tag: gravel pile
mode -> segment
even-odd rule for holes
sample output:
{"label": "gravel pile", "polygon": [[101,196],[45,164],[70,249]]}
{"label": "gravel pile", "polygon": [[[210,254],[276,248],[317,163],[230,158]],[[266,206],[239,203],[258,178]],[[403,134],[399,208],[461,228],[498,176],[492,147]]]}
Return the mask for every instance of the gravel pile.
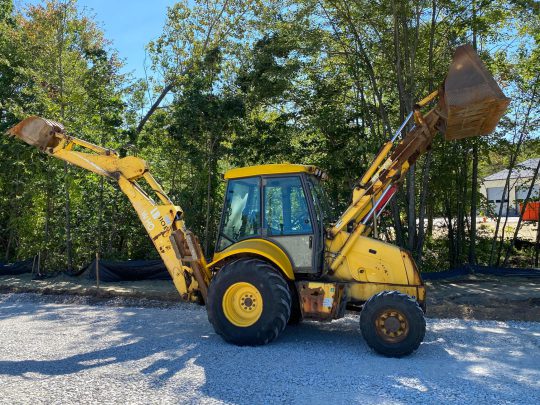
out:
{"label": "gravel pile", "polygon": [[0,403],[10,404],[27,403],[204,403],[271,404],[275,403],[336,404],[363,403],[409,403],[415,401],[423,403],[540,403],[540,323],[448,320],[429,320],[425,341],[416,354],[404,359],[386,359],[371,352],[360,336],[357,317],[349,317],[326,324],[306,322],[299,326],[288,328],[277,342],[263,347],[237,347],[224,343],[212,330],[203,307],[181,304],[169,308],[91,305],[78,302],[45,300],[40,296],[30,294],[0,295]]}

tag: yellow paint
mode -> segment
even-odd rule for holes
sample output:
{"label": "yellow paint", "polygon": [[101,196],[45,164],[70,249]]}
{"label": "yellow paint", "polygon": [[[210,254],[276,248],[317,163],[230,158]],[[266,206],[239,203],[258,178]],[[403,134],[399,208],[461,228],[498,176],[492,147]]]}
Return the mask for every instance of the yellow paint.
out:
{"label": "yellow paint", "polygon": [[262,314],[263,308],[263,299],[258,289],[250,283],[244,282],[239,282],[230,286],[226,291],[222,300],[222,307],[225,317],[234,325],[240,327],[248,327],[256,323]]}
{"label": "yellow paint", "polygon": [[[191,262],[184,262],[176,256],[170,237],[173,231],[180,231],[186,235],[188,231],[182,218],[182,210],[169,199],[161,187],[148,171],[148,166],[146,162],[138,157],[130,156],[122,158],[114,151],[56,131],[49,121],[36,117],[30,117],[12,129],[11,133],[31,145],[36,146],[48,154],[52,156],[100,175],[115,179],[121,189],[131,202],[146,231],[160,255],[177,288],[183,300],[194,301],[198,299],[197,293],[201,287],[194,276],[194,271],[191,266]],[[202,273],[201,280],[208,285],[211,275],[208,270],[204,255],[197,255],[196,262]],[[155,194],[157,202],[141,188],[137,181],[146,181]],[[184,275],[185,271],[192,275],[189,286]],[[74,150],[75,145],[78,150]]]}
{"label": "yellow paint", "polygon": [[269,241],[262,239],[247,239],[234,244],[222,251],[214,254],[213,261],[208,264],[208,268],[213,268],[222,263],[224,259],[236,256],[259,256],[267,259],[276,265],[289,280],[294,280],[294,274],[291,262],[286,254],[275,244]]}
{"label": "yellow paint", "polygon": [[348,297],[358,301],[366,301],[374,295],[383,291],[398,291],[408,295],[414,298],[422,304],[425,300],[425,290],[424,286],[417,286],[397,285],[389,284],[361,283],[347,284],[347,291]]}
{"label": "yellow paint", "polygon": [[[359,236],[332,275],[332,278],[340,281],[351,282],[347,288],[349,300],[365,301],[375,294],[387,290],[396,290],[417,298],[422,303],[425,298],[425,291],[418,271],[410,254],[396,246],[364,236]],[[333,241],[327,241],[327,249],[331,250],[336,246],[342,246],[350,235],[341,231]]]}
{"label": "yellow paint", "polygon": [[[208,265],[201,252],[200,247],[185,226],[181,209],[173,204],[150,174],[146,162],[136,157],[121,158],[113,151],[67,135],[61,125],[38,117],[30,117],[10,130],[11,134],[53,156],[101,175],[115,179],[131,202],[171,275],[182,297],[187,300],[195,299],[199,288],[203,295],[212,275],[209,268],[217,268],[227,258],[247,256],[262,257],[275,264],[288,279],[294,280],[294,273],[288,257],[277,245],[262,239],[252,239],[239,242],[214,255],[214,261]],[[371,226],[362,223],[366,215],[385,190],[403,181],[410,165],[429,148],[438,130],[441,118],[446,120],[447,140],[449,136],[449,114],[440,110],[440,105],[423,115],[418,108],[413,112],[417,125],[401,140],[387,142],[380,151],[353,194],[352,203],[328,232],[329,239],[325,241],[325,275],[330,281],[346,283],[350,300],[365,301],[378,292],[386,290],[397,290],[417,298],[422,303],[425,299],[425,291],[417,268],[410,254],[394,246],[367,237],[371,231]],[[324,179],[326,175],[314,166],[287,164],[273,164],[232,169],[225,173],[225,180],[265,175],[300,173],[308,173]],[[180,235],[188,244],[191,259],[177,257],[171,237]],[[234,305],[226,306],[231,318],[240,324],[247,322]],[[243,285],[226,294],[232,301],[249,291],[251,287]],[[143,191],[136,180],[145,180],[157,196],[158,203]],[[507,107],[508,101],[499,91],[495,97],[502,107]],[[426,105],[438,95],[434,92],[420,102],[419,106]],[[484,122],[486,117],[477,116],[476,120]],[[184,272],[197,276],[184,278]],[[351,224],[352,232],[345,231]],[[459,105],[463,110],[468,105]]]}
{"label": "yellow paint", "polygon": [[335,271],[334,276],[342,280],[399,284],[409,284],[406,269],[403,259],[400,248],[390,244],[360,235],[342,262]]}
{"label": "yellow paint", "polygon": [[405,267],[409,284],[414,285],[423,285],[423,282],[421,278],[420,273],[412,256],[409,252],[405,250],[401,250],[402,257]]}
{"label": "yellow paint", "polygon": [[225,179],[231,179],[249,177],[263,175],[285,174],[296,173],[306,173],[315,174],[317,170],[321,171],[314,166],[309,165],[289,164],[268,164],[266,165],[261,165],[246,167],[232,169],[227,171],[224,176]]}
{"label": "yellow paint", "polygon": [[367,184],[378,169],[381,164],[390,152],[393,145],[392,141],[388,141],[382,146],[381,150],[375,159],[362,178],[360,184],[363,186]]}

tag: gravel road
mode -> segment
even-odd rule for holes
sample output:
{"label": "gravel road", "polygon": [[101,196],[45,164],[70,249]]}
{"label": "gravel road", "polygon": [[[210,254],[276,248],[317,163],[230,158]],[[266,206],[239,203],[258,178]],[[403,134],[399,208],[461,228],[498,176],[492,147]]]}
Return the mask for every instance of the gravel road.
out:
{"label": "gravel road", "polygon": [[540,403],[540,323],[448,320],[429,320],[425,341],[416,354],[404,359],[386,359],[371,352],[360,336],[357,317],[349,317],[327,324],[307,323],[288,328],[277,342],[263,347],[243,348],[228,345],[215,335],[207,320],[204,308],[185,304],[171,308],[125,307],[55,302],[33,294],[0,295],[0,404],[71,403],[225,403],[256,404],[292,403],[319,404],[380,403]]}

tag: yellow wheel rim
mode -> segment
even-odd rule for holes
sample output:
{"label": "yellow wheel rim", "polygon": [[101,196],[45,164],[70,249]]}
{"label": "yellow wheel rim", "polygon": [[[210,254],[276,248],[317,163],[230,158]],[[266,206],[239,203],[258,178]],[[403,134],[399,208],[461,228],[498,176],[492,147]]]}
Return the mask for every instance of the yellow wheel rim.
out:
{"label": "yellow wheel rim", "polygon": [[262,314],[263,306],[263,302],[262,297],[258,289],[252,284],[245,282],[239,282],[230,286],[226,291],[223,297],[222,304],[223,311],[227,319],[234,325],[240,327],[248,327],[256,323]]}

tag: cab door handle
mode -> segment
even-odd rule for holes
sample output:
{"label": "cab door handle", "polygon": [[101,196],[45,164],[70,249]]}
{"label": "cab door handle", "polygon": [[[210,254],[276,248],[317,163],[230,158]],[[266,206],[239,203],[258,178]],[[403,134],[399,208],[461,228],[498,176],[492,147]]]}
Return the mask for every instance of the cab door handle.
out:
{"label": "cab door handle", "polygon": [[309,247],[311,250],[313,243],[313,236],[310,236],[309,239]]}

